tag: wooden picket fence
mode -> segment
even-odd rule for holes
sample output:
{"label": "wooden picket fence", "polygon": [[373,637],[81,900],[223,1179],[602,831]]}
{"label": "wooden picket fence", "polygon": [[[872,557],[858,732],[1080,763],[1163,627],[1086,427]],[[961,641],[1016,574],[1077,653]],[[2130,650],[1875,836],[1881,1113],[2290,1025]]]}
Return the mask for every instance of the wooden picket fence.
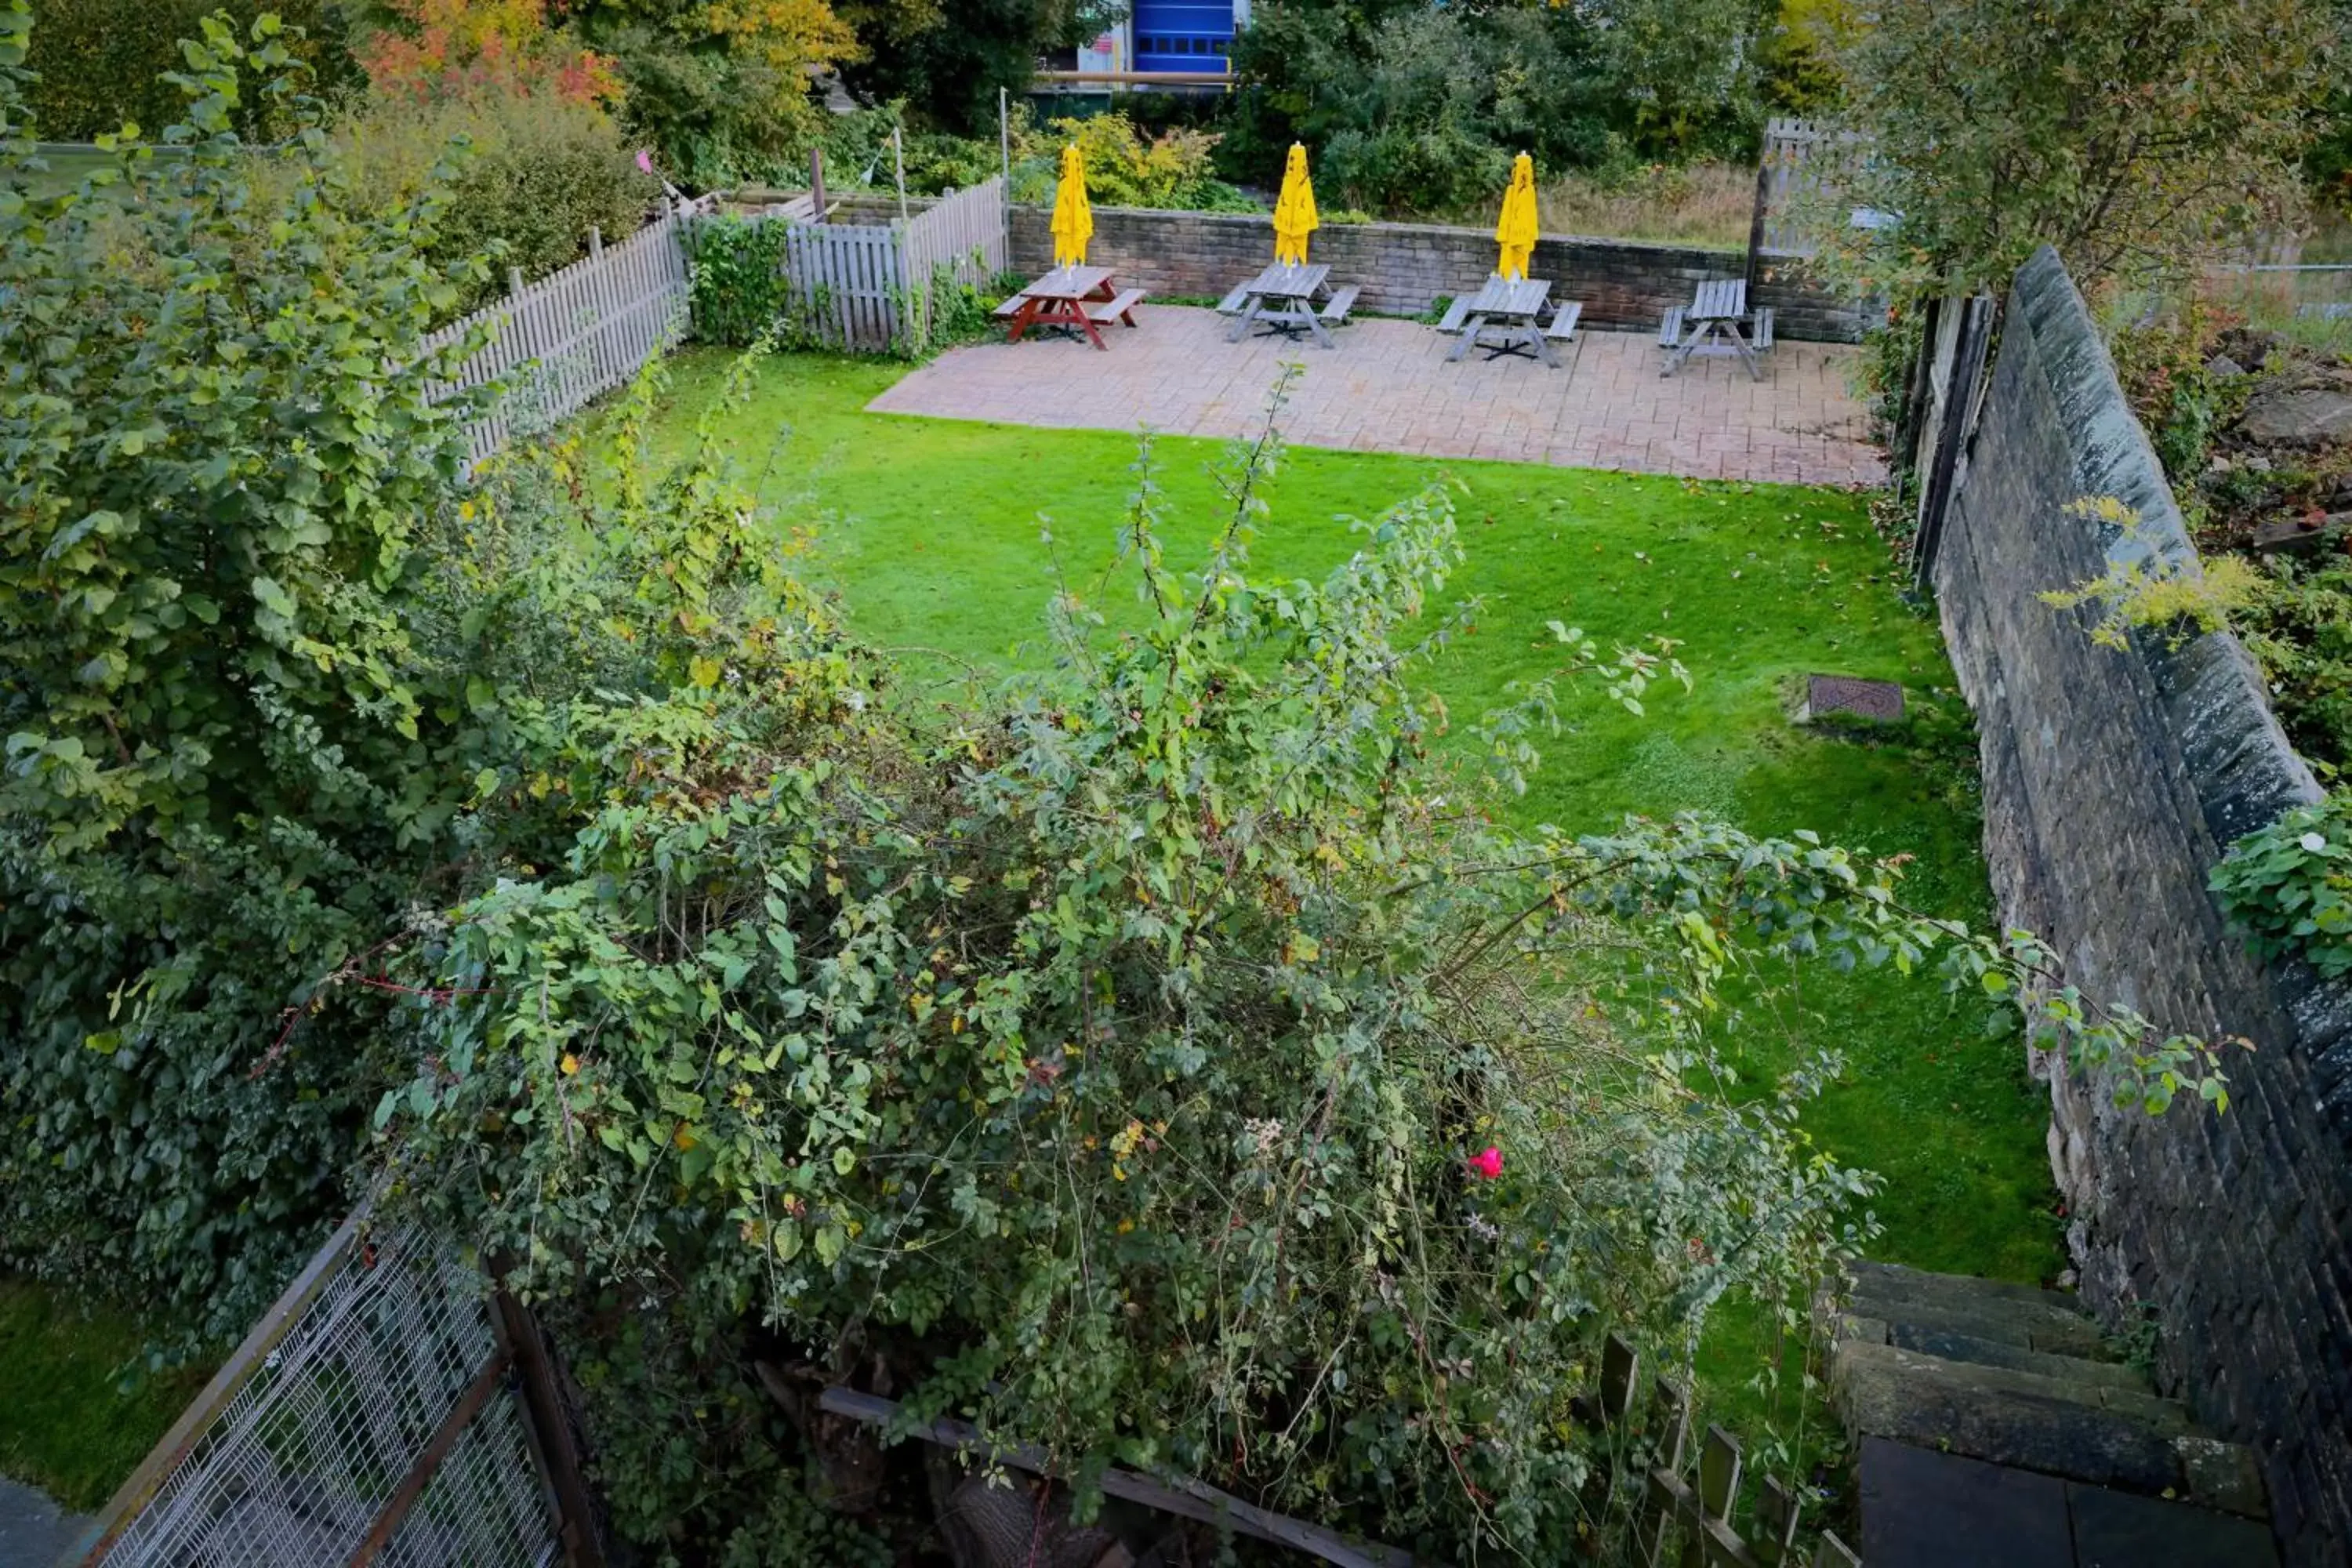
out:
{"label": "wooden picket fence", "polygon": [[853,352],[887,352],[899,340],[899,303],[905,289],[898,226],[874,225],[792,224],[782,257],[796,325],[804,333],[827,345]]}
{"label": "wooden picket fence", "polygon": [[1859,146],[1862,140],[1855,132],[1802,119],[1773,118],[1768,123],[1759,164],[1752,250],[1791,256],[1811,256],[1818,247],[1808,226],[1819,217],[1809,209],[1819,205],[1836,175],[1838,157]]}
{"label": "wooden picket fence", "polygon": [[433,383],[428,395],[438,400],[501,380],[506,386],[493,405],[467,426],[468,466],[478,466],[520,432],[543,427],[574,413],[596,395],[629,381],[648,360],[676,345],[686,331],[691,281],[682,245],[682,226],[708,209],[708,204],[678,204],[626,240],[608,247],[592,229],[588,256],[533,283],[512,272],[508,298],[430,334],[422,346],[434,353],[487,327],[489,339],[462,363],[453,380]]}
{"label": "wooden picket fence", "polygon": [[994,176],[979,185],[939,199],[901,225],[803,224],[784,216],[761,220],[792,222],[782,258],[797,325],[821,343],[852,352],[885,352],[928,337],[931,291],[943,273],[959,282],[982,283],[1005,268],[1009,254],[1003,181]]}
{"label": "wooden picket fence", "polygon": [[[1743,1468],[1740,1443],[1718,1426],[1709,1425],[1696,1457],[1695,1480],[1690,1475],[1691,1399],[1686,1389],[1664,1376],[1654,1378],[1646,1421],[1635,1422],[1640,1362],[1631,1343],[1612,1333],[1604,1348],[1600,1386],[1594,1396],[1578,1401],[1580,1415],[1612,1429],[1622,1461],[1614,1467],[1597,1467],[1588,1509],[1604,1515],[1619,1488],[1634,1488],[1631,1562],[1638,1568],[1657,1568],[1678,1541],[1680,1568],[1793,1568],[1801,1500],[1775,1478],[1761,1483],[1751,1531],[1744,1534],[1734,1521]],[[1861,1559],[1832,1532],[1822,1532],[1811,1561],[1812,1568],[1860,1568]]]}
{"label": "wooden picket fence", "polygon": [[[648,360],[674,347],[688,331],[693,278],[686,245],[686,226],[717,209],[715,196],[671,205],[660,218],[619,245],[606,247],[592,229],[588,257],[532,283],[512,272],[508,298],[429,334],[422,348],[434,354],[487,328],[488,338],[446,381],[435,381],[427,391],[436,401],[498,382],[504,390],[467,429],[469,467],[477,467],[521,432],[547,427],[634,377]],[[839,225],[809,223],[804,213],[784,210],[757,221],[788,224],[782,261],[797,324],[814,341],[854,352],[885,352],[928,336],[931,289],[941,277],[982,283],[1004,268],[1009,257],[1003,182],[993,177],[977,187],[940,199],[901,225]]]}

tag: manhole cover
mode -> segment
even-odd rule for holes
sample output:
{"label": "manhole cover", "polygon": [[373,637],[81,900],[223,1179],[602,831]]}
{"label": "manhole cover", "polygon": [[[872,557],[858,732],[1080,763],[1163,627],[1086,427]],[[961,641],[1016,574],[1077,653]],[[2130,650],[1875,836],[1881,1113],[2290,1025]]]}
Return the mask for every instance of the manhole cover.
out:
{"label": "manhole cover", "polygon": [[1798,722],[1808,722],[1823,715],[1841,714],[1883,721],[1899,721],[1905,715],[1903,689],[1897,683],[1828,675],[1809,676],[1806,700],[1798,716]]}

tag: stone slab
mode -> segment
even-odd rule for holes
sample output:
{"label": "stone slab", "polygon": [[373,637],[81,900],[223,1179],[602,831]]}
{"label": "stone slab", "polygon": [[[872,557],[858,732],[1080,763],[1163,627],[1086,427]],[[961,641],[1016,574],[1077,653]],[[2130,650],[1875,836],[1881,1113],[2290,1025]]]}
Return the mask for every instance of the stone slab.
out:
{"label": "stone slab", "polygon": [[2137,1496],[2102,1489],[2069,1485],[2067,1495],[2077,1568],[2276,1568],[2279,1559],[2270,1529],[2263,1524],[2179,1502]]}
{"label": "stone slab", "polygon": [[1826,715],[1840,715],[1886,722],[1900,721],[1906,712],[1903,688],[1895,682],[1841,676],[1815,674],[1809,677],[1801,721]]}
{"label": "stone slab", "polygon": [[1905,1444],[1866,1437],[1858,1458],[1863,1562],[1874,1568],[2073,1568],[2075,1559],[2063,1481]]}
{"label": "stone slab", "polygon": [[[1969,1363],[2152,1395],[2153,1387],[2146,1372],[2126,1363],[2051,1354],[2013,1344],[1949,1331],[1899,1323],[1888,1326],[1877,1339],[1898,1348],[1950,1361]],[[1870,1338],[1866,1333],[1851,1337]]]}
{"label": "stone slab", "polygon": [[62,1555],[77,1542],[90,1521],[64,1512],[58,1504],[34,1488],[0,1477],[0,1568],[53,1568]]}
{"label": "stone slab", "polygon": [[2159,1430],[2139,1415],[2105,1407],[2109,1394],[1999,1369],[1949,1363],[1886,1346],[1850,1343],[1838,1347],[1832,1365],[1832,1393],[1850,1431],[1863,1437],[1881,1437],[2070,1479],[2156,1494],[2186,1484],[2181,1459],[2172,1444],[2178,1415]]}

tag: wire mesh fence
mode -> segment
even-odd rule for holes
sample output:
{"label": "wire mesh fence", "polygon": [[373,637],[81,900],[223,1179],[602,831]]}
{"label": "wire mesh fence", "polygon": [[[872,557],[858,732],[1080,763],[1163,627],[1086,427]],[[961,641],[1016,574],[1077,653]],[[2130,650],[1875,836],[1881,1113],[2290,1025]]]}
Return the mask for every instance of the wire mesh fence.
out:
{"label": "wire mesh fence", "polygon": [[512,1352],[498,1330],[482,1280],[442,1244],[396,1230],[364,1239],[349,1225],[305,1273],[110,1508],[84,1564],[107,1568],[302,1568],[373,1563],[405,1568],[539,1568],[562,1552],[553,1511],[524,1409],[511,1385]]}

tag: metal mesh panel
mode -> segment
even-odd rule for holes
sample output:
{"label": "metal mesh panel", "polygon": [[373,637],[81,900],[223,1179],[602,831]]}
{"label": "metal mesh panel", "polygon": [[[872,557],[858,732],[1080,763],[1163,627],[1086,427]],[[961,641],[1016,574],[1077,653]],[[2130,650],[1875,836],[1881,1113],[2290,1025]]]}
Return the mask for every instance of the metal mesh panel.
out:
{"label": "metal mesh panel", "polygon": [[[478,1282],[445,1249],[394,1233],[345,1262],[123,1532],[104,1561],[108,1568],[312,1568],[346,1562],[497,1346]],[[409,1568],[499,1568],[550,1562],[556,1552],[551,1524],[513,1394],[501,1391],[463,1433],[380,1562]]]}

